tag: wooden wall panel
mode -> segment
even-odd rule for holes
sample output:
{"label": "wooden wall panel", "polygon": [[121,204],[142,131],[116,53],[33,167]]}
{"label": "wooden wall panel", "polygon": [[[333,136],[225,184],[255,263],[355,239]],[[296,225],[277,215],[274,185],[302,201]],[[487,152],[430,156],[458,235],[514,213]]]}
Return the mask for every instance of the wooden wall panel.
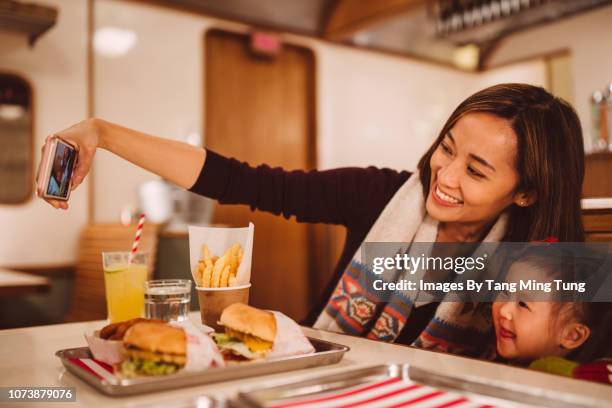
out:
{"label": "wooden wall panel", "polygon": [[[74,288],[69,311],[65,321],[84,321],[105,319],[107,315],[102,257],[102,252],[119,251],[130,251],[136,226],[125,226],[117,224],[92,224],[84,229],[81,235],[74,278]],[[149,252],[149,271],[152,278],[157,246],[157,238],[158,226],[153,224],[146,224],[143,230],[139,247],[139,252]]]}
{"label": "wooden wall panel", "polygon": [[612,152],[591,153],[585,157],[585,179],[583,185],[583,197],[612,197]]}

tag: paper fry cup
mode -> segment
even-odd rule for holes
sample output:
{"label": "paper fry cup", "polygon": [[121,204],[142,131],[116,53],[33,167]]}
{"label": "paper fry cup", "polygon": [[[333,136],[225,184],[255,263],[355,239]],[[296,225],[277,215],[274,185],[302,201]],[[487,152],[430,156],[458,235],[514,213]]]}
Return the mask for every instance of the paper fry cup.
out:
{"label": "paper fry cup", "polygon": [[246,285],[222,288],[206,288],[196,287],[197,291],[202,323],[213,328],[217,331],[222,331],[222,329],[217,323],[223,310],[228,306],[234,303],[241,303],[248,304],[249,296],[249,292],[251,285],[250,283]]}
{"label": "paper fry cup", "polygon": [[198,269],[198,263],[201,258],[203,245],[207,245],[210,252],[211,256],[221,256],[225,254],[227,250],[237,243],[241,246],[243,253],[242,259],[237,269],[234,286],[242,286],[250,283],[254,229],[254,225],[249,222],[249,226],[241,228],[208,227],[196,226],[189,226],[189,236],[190,268],[196,287],[206,285],[201,285]]}

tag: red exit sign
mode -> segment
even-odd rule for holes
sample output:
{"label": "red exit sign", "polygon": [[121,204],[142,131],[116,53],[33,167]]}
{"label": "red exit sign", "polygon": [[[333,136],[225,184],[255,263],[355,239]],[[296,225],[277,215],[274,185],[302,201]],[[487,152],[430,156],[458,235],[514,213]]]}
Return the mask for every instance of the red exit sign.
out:
{"label": "red exit sign", "polygon": [[251,35],[251,48],[255,53],[270,56],[274,56],[280,53],[282,48],[282,44],[280,39],[277,35],[264,32],[253,32]]}

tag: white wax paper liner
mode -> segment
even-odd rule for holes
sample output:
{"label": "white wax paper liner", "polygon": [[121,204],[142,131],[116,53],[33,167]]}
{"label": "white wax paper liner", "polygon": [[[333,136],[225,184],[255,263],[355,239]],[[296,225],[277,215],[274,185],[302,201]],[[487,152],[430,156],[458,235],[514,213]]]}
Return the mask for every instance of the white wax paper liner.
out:
{"label": "white wax paper liner", "polygon": [[95,359],[111,365],[114,365],[122,362],[125,358],[123,351],[123,342],[120,340],[107,340],[99,337],[100,330],[95,330],[97,331],[85,333],[85,338],[88,344],[90,351]]}
{"label": "white wax paper liner", "polygon": [[245,285],[250,283],[252,252],[254,233],[254,224],[250,222],[248,227],[238,228],[209,227],[195,226],[189,226],[190,270],[197,286],[198,280],[193,275],[197,268],[198,262],[200,259],[202,246],[206,243],[212,256],[222,256],[230,247],[236,243],[240,243],[244,252],[242,260],[237,271],[235,286]]}
{"label": "white wax paper liner", "polygon": [[294,321],[282,313],[277,311],[271,311],[274,315],[276,319],[276,326],[277,330],[273,346],[270,352],[268,353],[267,358],[279,358],[297,355],[313,353],[315,350],[302,331],[301,327]]}
{"label": "white wax paper liner", "polygon": [[208,326],[198,327],[190,321],[185,321],[181,322],[173,322],[171,325],[182,328],[185,332],[187,340],[187,361],[184,369],[187,371],[200,371],[214,366],[221,367],[225,365],[222,355],[214,341],[208,334],[214,330]]}

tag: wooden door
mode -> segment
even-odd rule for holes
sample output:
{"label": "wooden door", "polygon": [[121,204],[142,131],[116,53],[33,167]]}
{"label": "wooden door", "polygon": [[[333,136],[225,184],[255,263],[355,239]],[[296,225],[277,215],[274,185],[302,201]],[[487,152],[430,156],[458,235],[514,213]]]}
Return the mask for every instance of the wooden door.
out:
{"label": "wooden door", "polygon": [[[205,142],[206,146],[222,154],[256,165],[263,163],[288,169],[310,169],[316,166],[315,104],[314,97],[314,56],[310,50],[285,44],[281,53],[274,58],[257,56],[250,49],[248,35],[211,30],[205,36]],[[252,277],[251,304],[258,307],[280,310],[295,319],[302,319],[309,309],[312,298],[310,270],[318,266],[314,264],[313,243],[314,227],[262,212],[252,212],[246,205],[216,205],[213,222],[235,226],[246,226],[250,220],[255,224],[255,232]]]}

